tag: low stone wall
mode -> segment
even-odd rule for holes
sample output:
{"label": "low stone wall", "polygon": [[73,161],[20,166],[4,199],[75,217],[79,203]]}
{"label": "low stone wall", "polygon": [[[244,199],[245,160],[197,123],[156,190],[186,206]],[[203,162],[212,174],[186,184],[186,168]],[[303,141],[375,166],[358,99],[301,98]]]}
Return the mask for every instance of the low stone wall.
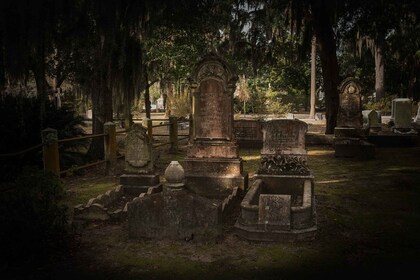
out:
{"label": "low stone wall", "polygon": [[[74,207],[74,220],[97,221],[114,221],[116,222],[124,220],[127,216],[127,204],[131,201],[125,202],[127,203],[122,202],[123,206],[121,207],[113,207],[114,209],[109,209],[111,205],[118,203],[119,200],[122,200],[125,194],[123,185],[119,185],[113,190],[108,190],[105,194],[101,194],[94,198],[92,198],[85,204],[79,204]],[[149,187],[145,193],[142,193],[138,196],[133,198],[132,201],[134,201],[146,195],[150,195],[162,191],[162,185],[156,185],[158,186]]]}

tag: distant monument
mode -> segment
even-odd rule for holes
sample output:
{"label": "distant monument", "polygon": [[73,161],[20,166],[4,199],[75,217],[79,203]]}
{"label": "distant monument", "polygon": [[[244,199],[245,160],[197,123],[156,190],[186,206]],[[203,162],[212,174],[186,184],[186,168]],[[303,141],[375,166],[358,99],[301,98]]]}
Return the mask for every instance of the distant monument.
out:
{"label": "distant monument", "polygon": [[365,141],[368,130],[363,129],[363,119],[361,101],[361,88],[360,84],[356,79],[349,77],[344,80],[340,85],[340,95],[339,110],[337,120],[337,126],[334,130],[334,141],[335,157],[352,157],[368,159],[373,158],[375,153],[375,146]]}
{"label": "distant monument", "polygon": [[254,177],[256,180],[244,198],[241,204],[241,213],[235,225],[235,230],[238,235],[246,239],[260,241],[283,241],[309,239],[313,238],[316,231],[315,202],[313,177],[307,164],[307,155],[305,147],[305,134],[307,130],[307,124],[299,120],[282,119],[263,122],[263,147],[261,153],[261,165]]}
{"label": "distant monument", "polygon": [[411,99],[407,98],[397,98],[392,100],[391,117],[390,121],[394,124],[392,125],[393,131],[397,133],[401,133],[410,132],[412,128],[412,118],[411,114],[412,110],[412,103]]}
{"label": "distant monument", "polygon": [[143,192],[146,192],[149,187],[160,184],[159,175],[154,173],[154,159],[152,151],[152,145],[147,133],[147,129],[139,124],[133,124],[127,134],[125,142],[125,163],[124,174],[120,178],[120,183],[123,187],[125,192],[137,195]]}
{"label": "distant monument", "polygon": [[361,87],[359,82],[355,78],[350,77],[345,79],[340,86],[339,109],[337,121],[337,127],[344,127],[361,128],[363,122],[361,100]]}
{"label": "distant monument", "polygon": [[243,172],[242,161],[239,157],[233,129],[233,96],[236,86],[237,76],[224,60],[213,54],[209,54],[196,64],[190,79],[193,98],[192,105],[192,134],[186,157],[183,163],[186,175],[186,187],[198,194],[208,197],[223,197],[230,193],[236,187],[245,190],[247,186],[248,175]]}

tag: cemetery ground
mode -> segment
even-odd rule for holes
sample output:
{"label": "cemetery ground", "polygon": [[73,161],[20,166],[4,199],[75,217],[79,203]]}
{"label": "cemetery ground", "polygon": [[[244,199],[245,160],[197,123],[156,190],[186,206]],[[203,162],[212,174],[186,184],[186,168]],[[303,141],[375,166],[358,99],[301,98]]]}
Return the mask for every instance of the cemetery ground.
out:
{"label": "cemetery ground", "polygon": [[[36,266],[35,270],[18,270],[10,279],[22,279],[21,274],[30,274],[25,279],[140,279],[303,279],[315,277],[334,278],[353,278],[358,275],[373,276],[383,275],[395,278],[416,270],[420,259],[420,218],[420,147],[402,148],[377,148],[375,160],[361,161],[334,157],[334,150],[329,146],[308,146],[308,162],[315,178],[315,187],[318,230],[315,240],[308,242],[282,243],[258,243],[241,240],[233,234],[232,227],[240,207],[226,223],[223,236],[215,242],[201,243],[194,241],[175,241],[133,240],[128,238],[126,224],[93,223],[76,229],[70,252],[55,254],[48,263]],[[62,178],[67,192],[63,202],[71,209],[76,204],[85,203],[91,198],[115,188],[123,168],[123,160],[119,160],[118,172],[113,176],[105,176],[102,168],[89,169],[83,174],[76,174]],[[244,161],[244,169],[252,176],[260,165],[260,149],[240,149],[240,155]],[[183,141],[178,154],[168,154],[166,149],[160,149],[157,170],[161,176],[171,160],[181,160],[185,158],[186,145]],[[322,131],[322,126],[309,124],[310,133]],[[22,260],[23,267],[33,267]]]}
{"label": "cemetery ground", "polygon": [[[71,253],[37,270],[40,275],[47,274],[53,279],[75,279],[88,276],[93,279],[279,279],[299,279],[317,276],[349,278],[361,275],[372,276],[383,275],[387,278],[405,275],[416,270],[420,259],[420,161],[420,147],[390,148],[377,148],[376,159],[365,161],[334,158],[334,150],[328,146],[308,146],[309,165],[315,177],[315,187],[318,230],[315,240],[308,242],[280,243],[258,243],[241,240],[232,233],[232,225],[239,212],[234,212],[224,228],[224,235],[216,242],[202,243],[193,241],[143,240],[132,240],[128,238],[126,224],[119,225],[94,222],[79,230]],[[118,176],[102,176],[101,169],[88,171],[84,176],[74,176],[64,179],[68,194],[63,202],[71,206],[80,203],[85,203],[88,199],[115,187]],[[252,175],[258,169],[260,149],[248,149],[239,151],[244,161],[244,169]],[[157,166],[161,175],[171,160],[182,160],[185,155],[185,146],[181,146],[180,152],[175,155],[161,151]]]}

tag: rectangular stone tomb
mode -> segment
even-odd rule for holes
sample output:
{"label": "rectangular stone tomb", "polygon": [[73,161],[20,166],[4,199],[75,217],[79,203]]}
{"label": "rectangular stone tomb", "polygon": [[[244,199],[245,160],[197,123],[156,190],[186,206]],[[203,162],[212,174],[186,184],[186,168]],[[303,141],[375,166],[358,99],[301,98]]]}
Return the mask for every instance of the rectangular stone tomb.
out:
{"label": "rectangular stone tomb", "polygon": [[235,231],[239,236],[249,240],[262,241],[288,241],[313,239],[316,231],[315,202],[313,188],[313,176],[264,176],[258,175],[256,180],[244,198],[241,204],[241,213],[235,225]]}
{"label": "rectangular stone tomb", "polygon": [[221,202],[209,199],[199,196],[184,189],[172,190],[137,198],[127,205],[128,211],[128,230],[130,238],[143,238],[160,239],[167,238],[186,241],[193,240],[214,240],[221,232],[222,206]]}
{"label": "rectangular stone tomb", "polygon": [[393,100],[392,101],[391,116],[391,120],[394,124],[394,128],[397,129],[411,129],[411,119],[412,101],[408,98],[397,98]]}

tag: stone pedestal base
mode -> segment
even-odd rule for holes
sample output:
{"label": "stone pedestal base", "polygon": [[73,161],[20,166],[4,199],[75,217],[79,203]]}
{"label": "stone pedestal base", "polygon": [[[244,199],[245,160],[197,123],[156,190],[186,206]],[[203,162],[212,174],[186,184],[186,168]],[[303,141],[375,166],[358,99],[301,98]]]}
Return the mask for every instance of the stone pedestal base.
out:
{"label": "stone pedestal base", "polygon": [[215,140],[195,140],[192,145],[189,146],[187,150],[187,156],[197,158],[231,158],[233,159],[238,158],[238,151],[237,146],[233,143],[229,141]]}
{"label": "stone pedestal base", "polygon": [[150,187],[159,185],[160,183],[159,175],[153,174],[124,174],[120,176],[120,183],[123,187],[124,193],[137,196],[141,193],[147,192],[148,188]]}
{"label": "stone pedestal base", "polygon": [[355,158],[364,159],[370,159],[374,158],[375,154],[375,145],[372,144],[357,138],[350,138],[346,139],[335,139],[334,141],[335,157]]}
{"label": "stone pedestal base", "polygon": [[336,127],[334,130],[334,136],[337,138],[363,138],[367,136],[368,130],[368,129],[357,128],[345,127]]}
{"label": "stone pedestal base", "polygon": [[233,159],[219,158],[187,158],[182,162],[185,172],[185,180],[186,188],[199,195],[209,198],[223,198],[230,194],[235,187],[236,187],[242,191],[246,190],[248,185],[248,174],[243,171],[242,164],[242,160],[238,158]]}

